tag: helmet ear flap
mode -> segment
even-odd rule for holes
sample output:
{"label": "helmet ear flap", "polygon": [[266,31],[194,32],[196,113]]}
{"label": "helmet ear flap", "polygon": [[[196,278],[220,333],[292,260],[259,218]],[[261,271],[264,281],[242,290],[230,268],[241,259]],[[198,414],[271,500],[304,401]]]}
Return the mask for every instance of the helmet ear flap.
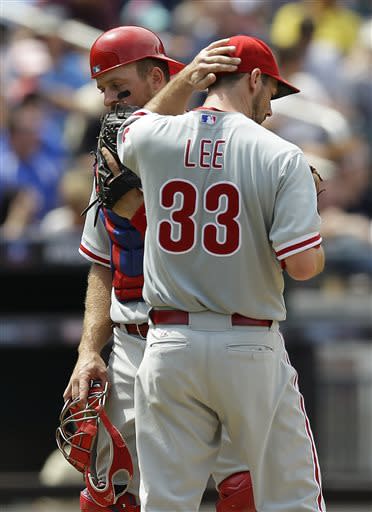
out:
{"label": "helmet ear flap", "polygon": [[[129,484],[133,477],[133,465],[131,456],[122,436],[116,428],[109,420],[104,410],[101,414],[101,421],[108,435],[110,446],[109,463],[106,469],[105,477],[103,481],[97,479],[90,465],[85,472],[85,480],[87,488],[93,500],[102,507],[116,503],[119,497],[126,493]],[[122,481],[123,476],[126,484],[115,485],[114,481],[115,477],[120,475]]]}

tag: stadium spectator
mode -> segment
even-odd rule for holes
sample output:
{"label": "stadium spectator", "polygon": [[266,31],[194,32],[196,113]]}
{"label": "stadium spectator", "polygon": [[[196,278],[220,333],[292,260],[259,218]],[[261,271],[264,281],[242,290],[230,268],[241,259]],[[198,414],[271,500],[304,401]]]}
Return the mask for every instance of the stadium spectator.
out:
{"label": "stadium spectator", "polygon": [[30,227],[38,223],[46,213],[57,205],[58,197],[58,185],[63,169],[62,160],[43,145],[40,135],[40,126],[43,120],[41,111],[33,104],[29,105],[25,104],[18,107],[9,112],[9,119],[7,128],[2,139],[1,160],[0,202],[8,201],[7,211],[4,215],[5,219],[2,226],[2,234],[7,238],[16,238],[20,236]]}
{"label": "stadium spectator", "polygon": [[67,233],[78,234],[82,232],[83,226],[85,221],[85,217],[81,215],[82,212],[88,204],[91,191],[91,174],[86,167],[80,165],[76,162],[77,168],[72,168],[65,172],[59,184],[60,206],[48,212],[41,221],[40,226],[40,232],[42,236],[54,236]]}

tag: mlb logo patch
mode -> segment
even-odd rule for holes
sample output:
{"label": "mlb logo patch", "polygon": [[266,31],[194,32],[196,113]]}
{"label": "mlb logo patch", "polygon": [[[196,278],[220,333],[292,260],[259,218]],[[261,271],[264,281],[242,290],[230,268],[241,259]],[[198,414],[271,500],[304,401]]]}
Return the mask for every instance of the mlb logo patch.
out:
{"label": "mlb logo patch", "polygon": [[217,118],[215,115],[211,114],[201,114],[201,118],[200,119],[201,123],[212,125],[216,123]]}
{"label": "mlb logo patch", "polygon": [[92,71],[93,69],[93,73],[97,73],[100,72],[101,68],[101,66],[99,65],[95,65],[97,66],[93,66]]}

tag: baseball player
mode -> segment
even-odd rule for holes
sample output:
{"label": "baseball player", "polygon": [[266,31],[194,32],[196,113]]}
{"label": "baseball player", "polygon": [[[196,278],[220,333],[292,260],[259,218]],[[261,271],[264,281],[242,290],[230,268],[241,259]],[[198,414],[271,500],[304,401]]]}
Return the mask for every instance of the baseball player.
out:
{"label": "baseball player", "polygon": [[[134,378],[143,356],[148,326],[148,306],[142,299],[143,273],[143,239],[146,226],[142,191],[133,188],[119,203],[116,210],[101,209],[95,226],[96,208],[88,211],[79,252],[92,263],[88,280],[83,331],[76,365],[64,394],[65,400],[80,397],[81,404],[85,403],[91,379],[100,380],[103,384],[109,381],[112,387],[106,404],[106,412],[111,421],[123,435],[130,451],[134,468],[134,478],[128,484],[126,471],[120,471],[112,477],[115,485],[117,510],[138,511],[139,474],[135,444],[134,415]],[[110,30],[99,37],[92,46],[90,54],[91,74],[104,96],[104,106],[111,108],[124,99],[130,105],[143,106],[184,65],[171,59],[166,55],[161,40],[149,30],[139,27],[126,26]],[[246,463],[241,464],[228,438],[224,435],[224,442],[213,475],[219,487],[220,499],[216,509],[223,512],[233,506],[236,511],[252,511],[251,481]],[[98,484],[104,484],[110,476],[110,444],[104,431],[99,429],[95,467]],[[236,59],[227,56],[217,57],[219,43],[206,50],[204,61],[198,72],[198,67],[191,68],[194,75],[205,74],[214,69],[228,71],[235,68]],[[80,498],[81,510],[92,512],[101,512],[112,508],[98,506],[86,488]],[[113,324],[113,346],[107,369],[100,352],[111,337]],[[92,200],[96,196],[93,189]]]}
{"label": "baseball player", "polygon": [[[260,125],[271,112],[271,100],[300,91],[282,78],[270,48],[259,39],[240,35],[229,39],[241,61],[235,73],[220,75],[210,89],[203,107],[182,115],[168,116],[138,110],[119,130],[118,151],[121,162],[141,177],[148,220],[144,260],[144,299],[152,307],[145,354],[136,377],[135,393],[137,432],[137,448],[139,453],[141,510],[147,512],[188,512],[198,510],[204,488],[219,449],[219,431],[223,425],[251,471],[256,509],[261,512],[325,511],[316,449],[297,382],[297,374],[289,361],[278,325],[286,316],[283,294],[283,268],[295,280],[307,280],[321,272],[324,264],[317,207],[317,190],[309,167],[301,150]],[[179,87],[177,76],[159,95],[172,98],[172,87]],[[157,95],[147,106],[153,111],[160,101]]]}

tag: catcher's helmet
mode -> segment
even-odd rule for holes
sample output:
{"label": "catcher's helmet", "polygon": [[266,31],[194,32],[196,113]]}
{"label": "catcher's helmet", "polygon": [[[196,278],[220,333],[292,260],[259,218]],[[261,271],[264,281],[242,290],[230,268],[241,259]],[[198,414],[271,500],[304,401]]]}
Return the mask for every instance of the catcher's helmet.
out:
{"label": "catcher's helmet", "polygon": [[120,66],[147,58],[156,58],[168,62],[170,74],[174,74],[180,71],[185,65],[167,56],[162,42],[158,36],[150,30],[137,26],[120,26],[101,34],[93,44],[90,51],[90,59],[91,77],[95,78],[103,73]]}
{"label": "catcher's helmet", "polygon": [[[133,475],[133,466],[131,456],[126,444],[121,434],[110,421],[104,409],[107,392],[107,384],[103,387],[99,381],[91,381],[86,407],[82,410],[78,405],[78,399],[66,401],[60,415],[60,424],[56,432],[56,438],[58,447],[67,461],[84,474],[86,485],[90,495],[95,502],[102,507],[114,504],[121,495],[125,493]],[[104,480],[98,480],[91,454],[95,452],[98,427],[100,423],[108,436],[110,454]],[[114,480],[120,474],[123,485],[116,486]]]}

